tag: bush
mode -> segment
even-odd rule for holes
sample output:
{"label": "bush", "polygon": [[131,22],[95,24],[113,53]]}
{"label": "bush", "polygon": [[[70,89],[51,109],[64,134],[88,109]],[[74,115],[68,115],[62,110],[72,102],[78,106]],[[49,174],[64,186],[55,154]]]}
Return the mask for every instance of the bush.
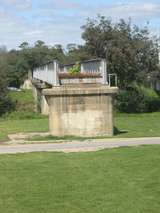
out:
{"label": "bush", "polygon": [[71,69],[70,67],[69,73],[71,74],[75,74],[80,73],[80,68],[81,70],[80,63],[78,61]]}
{"label": "bush", "polygon": [[116,102],[116,107],[119,111],[129,113],[135,113],[148,112],[159,111],[160,109],[160,98],[158,94],[153,90],[142,86],[131,86],[126,89],[127,90],[122,91],[117,95]]}
{"label": "bush", "polygon": [[12,101],[12,100],[8,95],[8,88],[7,90],[8,83],[6,79],[6,71],[3,66],[3,64],[2,62],[1,64],[1,59],[2,61],[3,62],[3,60],[0,58],[0,116],[7,112],[12,111],[10,110],[14,109],[15,105],[14,101]]}
{"label": "bush", "polygon": [[11,98],[6,95],[2,96],[0,96],[0,116],[1,116],[6,113],[11,111],[15,108],[15,104],[11,99]]}

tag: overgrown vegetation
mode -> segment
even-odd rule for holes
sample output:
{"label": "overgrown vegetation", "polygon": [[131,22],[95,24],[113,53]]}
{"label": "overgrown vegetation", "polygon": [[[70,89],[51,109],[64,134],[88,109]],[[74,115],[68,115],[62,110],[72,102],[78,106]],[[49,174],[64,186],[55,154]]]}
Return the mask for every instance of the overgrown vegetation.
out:
{"label": "overgrown vegetation", "polygon": [[34,110],[35,107],[33,106],[35,105],[34,101],[33,94],[32,90],[24,90],[20,91],[11,91],[9,92],[9,96],[14,103],[15,105],[15,109],[11,112],[5,114],[2,118],[5,119],[21,120],[26,119],[39,119],[47,117],[45,116],[44,116],[39,113],[35,113]]}
{"label": "overgrown vegetation", "polygon": [[148,75],[156,71],[159,71],[158,62],[158,45],[157,40],[150,38],[149,33],[148,27],[140,28],[132,23],[130,19],[128,22],[121,19],[119,22],[115,23],[103,16],[99,16],[96,20],[89,19],[87,24],[83,26],[83,32],[82,36],[86,43],[85,44],[86,51],[93,57],[97,57],[106,58],[107,60],[108,69],[110,73],[116,73],[118,77],[119,81],[119,87],[122,89],[126,89],[130,84],[134,82],[142,84],[146,84],[148,80]]}
{"label": "overgrown vegetation", "polygon": [[135,113],[151,112],[158,111],[160,110],[160,97],[154,90],[149,88],[145,88],[144,86],[138,86],[132,85],[134,86],[127,87],[127,89],[125,90],[121,90],[119,94],[117,96],[116,103],[116,107],[120,112]]}
{"label": "overgrown vegetation", "polygon": [[81,63],[77,62],[76,63],[71,69],[70,67],[69,73],[72,74],[76,74],[80,73],[80,64]]}
{"label": "overgrown vegetation", "polygon": [[7,90],[8,85],[6,73],[6,68],[4,64],[4,57],[0,58],[0,116],[5,113],[10,111],[15,108],[13,107],[15,106],[14,101],[12,101],[8,94],[8,88]]}

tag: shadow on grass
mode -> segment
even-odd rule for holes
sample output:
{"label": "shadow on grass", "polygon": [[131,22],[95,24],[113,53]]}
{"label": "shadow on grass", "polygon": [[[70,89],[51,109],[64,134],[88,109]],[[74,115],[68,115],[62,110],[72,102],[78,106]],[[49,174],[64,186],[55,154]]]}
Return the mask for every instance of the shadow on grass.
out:
{"label": "shadow on grass", "polygon": [[128,131],[124,130],[120,130],[116,127],[114,127],[114,136],[116,136],[122,134],[128,133]]}

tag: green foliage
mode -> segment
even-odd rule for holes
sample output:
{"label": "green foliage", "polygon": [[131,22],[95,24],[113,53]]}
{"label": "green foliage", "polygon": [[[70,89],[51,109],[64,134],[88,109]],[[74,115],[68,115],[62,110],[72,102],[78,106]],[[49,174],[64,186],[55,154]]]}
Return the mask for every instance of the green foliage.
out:
{"label": "green foliage", "polygon": [[[133,24],[132,24],[131,20],[127,21],[121,20],[115,23],[103,16],[98,16],[98,18],[94,20],[88,19],[87,23],[82,27],[83,31],[82,37],[85,41],[85,45],[77,45],[73,43],[67,45],[67,51],[65,52],[62,45],[58,44],[53,47],[51,46],[47,46],[44,42],[39,40],[31,47],[26,41],[19,45],[20,49],[2,53],[5,57],[7,62],[4,67],[6,71],[10,86],[20,87],[27,75],[28,71],[53,60],[58,59],[62,63],[75,63],[75,61],[79,61],[98,57],[107,59],[108,69],[110,73],[117,73],[120,88],[124,89],[131,83],[135,81],[140,84],[144,84],[147,82],[147,78],[151,73],[160,72],[157,66],[158,60],[158,47],[156,39],[150,39],[148,27],[140,28]],[[70,73],[76,73],[78,72],[75,67]]]}
{"label": "green foliage", "polygon": [[72,44],[68,44],[67,47],[68,52],[65,55],[65,63],[75,63],[75,61],[79,61],[88,60],[92,58],[92,55],[89,54],[87,50],[86,52],[86,47],[81,45]]}
{"label": "green foliage", "polygon": [[158,48],[157,41],[150,38],[149,33],[147,26],[140,28],[132,24],[131,20],[127,21],[123,20],[123,19],[115,23],[103,16],[98,16],[96,20],[89,19],[86,25],[83,26],[83,32],[82,37],[85,41],[85,48],[88,53],[94,57],[107,58],[108,69],[110,73],[116,73],[118,77],[119,83],[119,87],[124,89],[131,83],[135,81],[143,84],[147,79],[148,73],[154,72],[157,68],[158,58]]}
{"label": "green foliage", "polygon": [[54,60],[54,59],[58,59],[62,64],[65,60],[65,55],[61,46],[62,45],[56,45],[55,47],[51,47],[47,46],[44,42],[39,40],[35,44],[35,45],[31,47],[27,42],[23,42],[20,46],[20,50],[12,50],[5,54],[5,56],[7,63],[5,67],[7,71],[7,75],[9,83],[10,86],[19,88],[23,83],[27,76],[29,70],[33,70],[34,68]]}
{"label": "green foliage", "polygon": [[14,103],[8,95],[8,88],[7,90],[8,83],[6,79],[6,62],[3,56],[4,55],[0,55],[0,116],[1,116],[6,113],[14,109]]}
{"label": "green foliage", "polygon": [[1,96],[0,97],[0,117],[4,114],[11,111],[15,108],[15,104],[7,95],[3,96],[5,95]]}
{"label": "green foliage", "polygon": [[18,119],[18,120],[25,119],[39,119],[47,117],[40,114],[34,112],[34,105],[35,105],[34,101],[33,94],[32,90],[23,90],[21,91],[10,91],[9,95],[11,99],[15,102],[15,111],[14,111],[11,113],[6,114],[4,117],[6,119],[13,119],[11,120]]}
{"label": "green foliage", "polygon": [[[19,46],[20,50],[11,50],[7,52],[6,49],[0,49],[0,115],[13,108],[13,104],[7,94],[6,88],[8,85],[14,87],[20,87],[23,83],[27,76],[28,71],[55,59],[58,59],[62,63],[72,63],[78,61],[99,57],[102,58],[106,58],[109,72],[117,74],[119,83],[118,85],[123,91],[120,93],[118,107],[121,111],[132,112],[143,112],[157,110],[159,109],[159,99],[154,97],[154,94],[150,95],[148,91],[141,88],[132,88],[128,89],[128,86],[136,82],[137,84],[146,85],[149,76],[151,76],[155,72],[158,77],[160,70],[157,65],[158,61],[158,45],[157,41],[149,36],[149,31],[147,26],[140,28],[133,24],[132,24],[131,20],[126,21],[122,19],[115,23],[110,19],[103,16],[99,16],[94,20],[88,19],[87,23],[82,27],[83,31],[82,37],[85,41],[85,45],[68,44],[66,53],[60,43],[54,46],[47,46],[43,41],[39,40],[31,47],[29,43],[24,42]],[[16,104],[17,109],[24,111],[30,111],[33,103],[25,104]],[[79,73],[80,69],[79,64],[76,64],[70,71],[71,74]],[[133,95],[133,100],[131,100],[130,95]],[[5,88],[2,93],[1,88]]]}
{"label": "green foliage", "polygon": [[77,62],[71,69],[70,67],[69,73],[71,74],[75,74],[80,73],[80,71],[81,67],[79,62]]}
{"label": "green foliage", "polygon": [[39,119],[46,118],[46,116],[34,112],[34,101],[33,94],[32,90],[23,90],[21,91],[10,91],[9,96],[14,102],[15,104],[15,111],[8,113],[3,116],[3,118],[8,119],[15,120],[32,119]]}
{"label": "green foliage", "polygon": [[120,92],[117,97],[116,104],[117,109],[122,112],[133,113],[147,112],[151,112],[160,110],[160,98],[158,94],[153,90],[148,88],[146,88],[143,86],[131,86],[124,90],[120,91]]}

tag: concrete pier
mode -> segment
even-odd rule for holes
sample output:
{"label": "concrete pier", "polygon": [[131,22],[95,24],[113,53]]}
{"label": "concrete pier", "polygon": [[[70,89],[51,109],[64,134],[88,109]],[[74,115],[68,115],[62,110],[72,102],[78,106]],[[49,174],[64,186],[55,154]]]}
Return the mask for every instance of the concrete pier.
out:
{"label": "concrete pier", "polygon": [[66,135],[85,136],[113,136],[113,107],[112,98],[115,93],[117,93],[118,89],[117,87],[109,87],[108,85],[96,84],[76,84],[71,86],[67,85],[66,87],[65,85],[58,87],[54,87],[51,89],[43,89],[43,95],[45,96],[49,106],[49,126],[51,135],[62,136]]}
{"label": "concrete pier", "polygon": [[36,112],[40,113],[44,115],[48,115],[49,113],[49,107],[45,97],[43,94],[43,89],[48,88],[44,85],[46,84],[38,83],[37,81],[33,81],[32,79],[32,89],[35,102],[35,110],[34,108],[35,112]]}

